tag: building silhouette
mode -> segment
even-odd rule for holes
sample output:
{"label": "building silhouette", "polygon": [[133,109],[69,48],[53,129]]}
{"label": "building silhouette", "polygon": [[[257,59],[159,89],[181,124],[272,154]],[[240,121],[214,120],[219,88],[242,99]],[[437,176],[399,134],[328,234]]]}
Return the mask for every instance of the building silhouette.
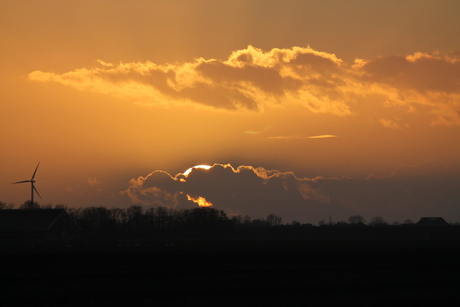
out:
{"label": "building silhouette", "polygon": [[12,209],[10,210],[0,210],[0,239],[33,239],[53,241],[62,240],[70,240],[79,238],[82,230],[65,209],[46,209],[30,210]]}
{"label": "building silhouette", "polygon": [[422,217],[419,222],[416,223],[416,226],[433,227],[442,227],[449,226],[449,224],[441,217]]}

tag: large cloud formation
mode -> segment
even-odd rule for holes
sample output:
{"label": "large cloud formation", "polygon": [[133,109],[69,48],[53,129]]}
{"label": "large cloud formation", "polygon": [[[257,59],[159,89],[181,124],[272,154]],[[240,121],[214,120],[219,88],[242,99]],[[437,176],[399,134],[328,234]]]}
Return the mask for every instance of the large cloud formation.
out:
{"label": "large cloud formation", "polygon": [[282,214],[289,211],[307,213],[313,209],[319,213],[321,206],[327,206],[329,201],[327,197],[319,193],[310,187],[308,179],[297,178],[292,172],[282,172],[249,166],[240,166],[235,168],[228,164],[215,164],[208,169],[200,168],[193,168],[189,171],[172,176],[165,171],[155,171],[145,177],[139,177],[130,181],[130,187],[121,193],[128,196],[135,203],[157,206],[159,205],[176,208],[186,208],[199,205],[197,200],[200,199],[232,215],[244,215],[248,214],[254,217],[262,217],[270,213]]}
{"label": "large cloud formation", "polygon": [[173,176],[163,171],[155,171],[145,177],[139,177],[130,181],[130,186],[121,193],[129,197],[133,202],[147,206],[165,206],[173,208],[188,208],[203,204],[210,205],[231,215],[249,215],[253,217],[263,217],[272,213],[279,215],[287,222],[292,220],[315,223],[321,220],[328,220],[331,215],[336,220],[345,220],[353,214],[360,214],[370,218],[376,216],[383,216],[388,219],[402,221],[408,218],[416,220],[422,216],[442,215],[449,220],[448,212],[456,211],[454,201],[460,198],[460,193],[454,186],[460,182],[459,177],[446,176],[446,170],[438,163],[434,161],[417,165],[402,166],[392,174],[383,177],[353,178],[349,177],[333,178],[300,178],[293,173],[246,166],[233,167],[227,164],[215,164],[207,169],[197,168]]}
{"label": "large cloud formation", "polygon": [[333,54],[317,51],[309,47],[295,47],[288,49],[273,49],[265,52],[249,45],[246,49],[235,51],[225,60],[199,58],[192,62],[159,65],[151,62],[110,64],[99,60],[100,66],[88,69],[83,68],[61,74],[37,71],[31,72],[29,78],[36,81],[53,81],[82,90],[108,94],[118,97],[134,100],[140,104],[155,104],[178,105],[192,103],[206,107],[230,110],[248,110],[259,111],[269,107],[300,105],[310,112],[344,116],[362,113],[371,104],[374,113],[377,107],[385,111],[386,117],[380,118],[380,123],[387,128],[400,129],[410,125],[401,118],[401,110],[410,115],[428,114],[431,125],[460,125],[460,56],[458,52],[443,56],[436,53],[428,54],[419,52],[406,56],[388,56],[370,60],[356,59],[354,63],[345,63]]}

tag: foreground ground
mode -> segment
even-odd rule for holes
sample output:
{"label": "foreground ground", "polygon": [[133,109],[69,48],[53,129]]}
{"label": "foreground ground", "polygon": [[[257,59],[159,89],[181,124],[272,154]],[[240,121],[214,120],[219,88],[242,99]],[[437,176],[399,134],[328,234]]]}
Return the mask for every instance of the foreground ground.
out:
{"label": "foreground ground", "polygon": [[228,240],[195,240],[94,242],[90,241],[56,245],[39,244],[10,247],[3,246],[0,250],[2,306],[36,305],[51,306],[177,306],[181,305],[206,306],[334,306],[339,304],[374,305],[382,306],[424,303],[451,304],[460,301],[458,293],[460,286],[460,248],[458,239],[440,240],[371,240],[298,239],[294,240]]}

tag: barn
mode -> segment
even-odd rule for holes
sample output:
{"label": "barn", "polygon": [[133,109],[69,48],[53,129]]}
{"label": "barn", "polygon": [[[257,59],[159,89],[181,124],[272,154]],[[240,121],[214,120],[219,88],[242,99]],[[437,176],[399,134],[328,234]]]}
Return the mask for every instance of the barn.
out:
{"label": "barn", "polygon": [[442,227],[449,226],[449,224],[441,217],[422,217],[419,222],[416,223],[416,226],[433,227]]}
{"label": "barn", "polygon": [[76,223],[65,209],[46,209],[30,210],[13,209],[9,210],[0,210],[0,239],[33,239],[53,241],[62,240],[70,240],[79,238],[81,233],[81,229]]}

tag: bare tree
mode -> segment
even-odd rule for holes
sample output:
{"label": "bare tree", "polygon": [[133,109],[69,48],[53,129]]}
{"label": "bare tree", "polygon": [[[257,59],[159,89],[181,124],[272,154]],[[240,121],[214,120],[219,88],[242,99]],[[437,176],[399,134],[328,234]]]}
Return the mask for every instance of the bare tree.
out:
{"label": "bare tree", "polygon": [[11,209],[15,206],[14,205],[13,203],[8,204],[4,202],[0,201],[0,210],[5,209]]}
{"label": "bare tree", "polygon": [[269,226],[277,226],[281,225],[282,218],[274,214],[269,214],[266,219],[267,222]]}
{"label": "bare tree", "polygon": [[348,222],[351,224],[364,224],[365,222],[365,220],[363,216],[359,215],[353,215],[348,218]]}
{"label": "bare tree", "polygon": [[370,222],[370,225],[373,226],[384,226],[388,225],[386,221],[385,221],[383,217],[379,216],[372,218]]}
{"label": "bare tree", "polygon": [[39,206],[38,202],[33,202],[29,200],[28,200],[22,204],[19,208],[20,209],[40,209],[40,204]]}

